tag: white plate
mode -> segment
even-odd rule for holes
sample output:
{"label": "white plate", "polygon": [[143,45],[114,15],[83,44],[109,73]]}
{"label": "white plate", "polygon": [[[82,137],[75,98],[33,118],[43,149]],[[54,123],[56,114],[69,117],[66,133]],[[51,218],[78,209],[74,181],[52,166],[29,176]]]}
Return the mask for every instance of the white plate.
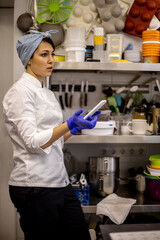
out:
{"label": "white plate", "polygon": [[160,170],[156,169],[153,169],[147,166],[147,169],[151,175],[158,176],[160,176]]}

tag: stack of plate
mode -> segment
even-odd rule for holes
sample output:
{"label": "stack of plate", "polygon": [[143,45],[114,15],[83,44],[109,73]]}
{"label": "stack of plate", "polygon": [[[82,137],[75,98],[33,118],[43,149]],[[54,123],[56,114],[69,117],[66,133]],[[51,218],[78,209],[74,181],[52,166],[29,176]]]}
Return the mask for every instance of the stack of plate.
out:
{"label": "stack of plate", "polygon": [[150,174],[156,176],[160,176],[160,155],[154,155],[150,156],[149,160],[149,164],[147,165],[147,169]]}
{"label": "stack of plate", "polygon": [[160,200],[160,155],[154,155],[150,156],[148,165],[147,166],[147,171],[144,170],[143,175],[145,176],[146,180],[146,189],[150,197],[157,200]]}

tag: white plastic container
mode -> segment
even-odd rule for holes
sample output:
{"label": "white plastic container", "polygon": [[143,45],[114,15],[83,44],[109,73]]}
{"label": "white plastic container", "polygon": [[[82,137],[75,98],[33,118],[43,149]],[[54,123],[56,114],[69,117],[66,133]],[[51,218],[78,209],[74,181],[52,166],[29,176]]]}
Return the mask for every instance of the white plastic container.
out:
{"label": "white plastic container", "polygon": [[85,58],[85,48],[81,47],[69,47],[65,49],[66,51],[66,62],[84,62]]}
{"label": "white plastic container", "polygon": [[123,35],[121,34],[107,34],[107,51],[108,55],[107,58],[107,62],[112,62],[114,60],[121,60],[122,58],[122,47]]}
{"label": "white plastic container", "polygon": [[124,53],[124,59],[132,62],[141,62],[141,52],[138,50],[126,50]]}
{"label": "white plastic container", "polygon": [[67,30],[66,37],[64,43],[65,48],[72,47],[84,47],[84,49],[86,45],[85,36],[85,28],[83,27],[69,27]]}
{"label": "white plastic container", "polygon": [[114,130],[115,126],[115,121],[109,120],[111,121],[97,121],[97,123],[95,127],[96,128],[90,129],[86,129],[82,130],[82,134],[87,135],[97,135],[102,136],[109,135],[113,135]]}

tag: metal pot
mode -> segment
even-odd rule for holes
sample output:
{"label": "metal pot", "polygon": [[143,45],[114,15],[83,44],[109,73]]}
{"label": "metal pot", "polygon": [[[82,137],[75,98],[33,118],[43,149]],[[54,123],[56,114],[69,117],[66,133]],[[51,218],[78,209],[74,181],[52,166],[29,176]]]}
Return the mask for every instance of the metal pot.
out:
{"label": "metal pot", "polygon": [[19,29],[20,30],[25,33],[29,31],[30,27],[34,26],[33,25],[33,17],[34,19],[33,15],[27,12],[22,14],[18,17],[17,22],[17,26]]}
{"label": "metal pot", "polygon": [[114,192],[118,189],[119,183],[119,157],[89,157],[89,178],[90,184],[93,190],[97,192],[100,196],[105,196]]}

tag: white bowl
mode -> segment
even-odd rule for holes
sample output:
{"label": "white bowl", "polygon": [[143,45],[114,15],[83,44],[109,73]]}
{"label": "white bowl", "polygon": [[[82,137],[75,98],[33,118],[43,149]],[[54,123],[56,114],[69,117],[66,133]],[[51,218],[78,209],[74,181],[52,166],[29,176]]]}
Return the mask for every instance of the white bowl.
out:
{"label": "white bowl", "polygon": [[160,170],[156,169],[153,169],[147,166],[147,169],[151,175],[158,176],[160,176]]}
{"label": "white bowl", "polygon": [[90,129],[86,129],[82,130],[82,134],[87,135],[100,135],[98,136],[107,135],[113,135],[115,125],[115,121],[111,121],[111,120],[109,121],[97,121],[97,123],[95,127],[96,128]]}

